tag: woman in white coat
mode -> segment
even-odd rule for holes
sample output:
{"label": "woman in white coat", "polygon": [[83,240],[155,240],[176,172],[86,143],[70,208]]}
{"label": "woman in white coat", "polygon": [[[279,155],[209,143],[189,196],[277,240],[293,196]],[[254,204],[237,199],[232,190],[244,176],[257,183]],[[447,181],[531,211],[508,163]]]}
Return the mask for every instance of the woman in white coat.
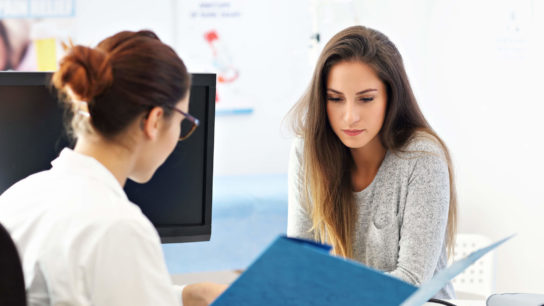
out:
{"label": "woman in white coat", "polygon": [[[172,285],[165,265],[158,235],[153,226],[136,205],[129,201],[122,188],[128,178],[141,183],[148,181],[173,150],[179,141],[188,137],[198,124],[198,120],[188,114],[190,77],[184,64],[175,52],[150,31],[131,32],[125,31],[105,39],[95,47],[71,46],[52,79],[53,86],[65,96],[65,106],[72,112],[71,130],[77,141],[73,150],[66,148],[52,164],[52,169],[30,176],[14,185],[0,197],[0,222],[7,228],[16,244],[22,261],[29,305],[179,305],[182,301],[182,289]],[[223,290],[225,286],[206,284],[184,287],[183,298],[185,304],[209,303]],[[181,123],[185,119],[193,123],[191,129],[182,131]]]}

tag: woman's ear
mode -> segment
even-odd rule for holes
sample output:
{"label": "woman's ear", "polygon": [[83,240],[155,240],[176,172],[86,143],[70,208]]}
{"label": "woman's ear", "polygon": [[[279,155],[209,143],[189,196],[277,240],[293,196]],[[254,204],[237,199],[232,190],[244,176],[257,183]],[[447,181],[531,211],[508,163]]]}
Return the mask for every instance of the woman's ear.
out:
{"label": "woman's ear", "polygon": [[163,123],[164,112],[163,108],[159,107],[153,107],[148,114],[143,120],[143,131],[145,136],[150,140],[155,140],[158,136]]}

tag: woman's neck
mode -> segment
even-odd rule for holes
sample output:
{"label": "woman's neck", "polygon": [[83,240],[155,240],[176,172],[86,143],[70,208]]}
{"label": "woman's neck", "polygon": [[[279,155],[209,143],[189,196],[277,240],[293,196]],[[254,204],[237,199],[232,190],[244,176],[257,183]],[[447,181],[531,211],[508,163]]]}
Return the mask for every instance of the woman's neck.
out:
{"label": "woman's neck", "polygon": [[363,147],[355,149],[351,149],[351,153],[354,163],[354,168],[352,172],[352,179],[353,189],[356,191],[360,191],[366,188],[374,179],[385,157],[387,151],[377,135],[373,140]]}
{"label": "woman's neck", "polygon": [[94,158],[110,171],[114,176],[123,188],[134,163],[134,156],[129,149],[118,144],[103,139],[97,136],[86,136],[78,138],[74,151]]}

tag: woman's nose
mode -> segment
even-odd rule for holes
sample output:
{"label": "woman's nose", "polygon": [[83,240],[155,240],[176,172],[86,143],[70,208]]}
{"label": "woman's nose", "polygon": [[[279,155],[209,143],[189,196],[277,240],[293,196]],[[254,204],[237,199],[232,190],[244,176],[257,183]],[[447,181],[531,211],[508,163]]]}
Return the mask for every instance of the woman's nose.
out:
{"label": "woman's nose", "polygon": [[359,121],[360,118],[359,111],[355,103],[349,102],[345,104],[344,115],[344,121],[348,124],[350,125]]}

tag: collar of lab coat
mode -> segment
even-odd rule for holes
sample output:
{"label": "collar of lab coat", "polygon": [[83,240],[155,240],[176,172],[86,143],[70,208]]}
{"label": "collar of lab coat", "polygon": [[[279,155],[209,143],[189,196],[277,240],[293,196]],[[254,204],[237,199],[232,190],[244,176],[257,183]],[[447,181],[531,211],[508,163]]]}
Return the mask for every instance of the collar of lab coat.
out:
{"label": "collar of lab coat", "polygon": [[76,152],[68,148],[64,148],[59,155],[52,163],[52,170],[66,172],[86,176],[92,179],[97,180],[106,185],[118,196],[124,199],[128,200],[128,199],[122,187],[112,173],[103,165],[98,161],[92,157]]}

